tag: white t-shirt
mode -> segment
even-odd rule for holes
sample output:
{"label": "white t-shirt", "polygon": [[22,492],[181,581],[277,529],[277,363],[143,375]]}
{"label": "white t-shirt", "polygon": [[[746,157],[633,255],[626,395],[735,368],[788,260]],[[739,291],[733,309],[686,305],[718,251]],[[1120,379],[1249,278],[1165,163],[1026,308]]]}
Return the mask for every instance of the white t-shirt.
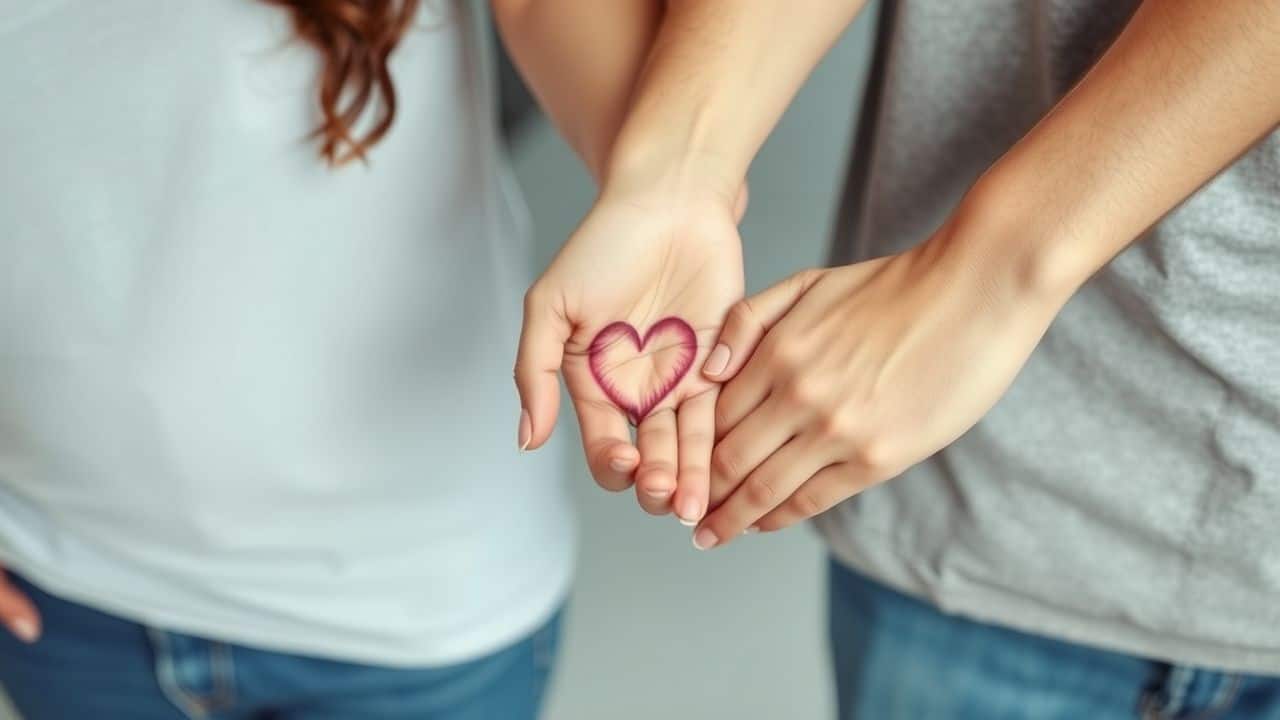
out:
{"label": "white t-shirt", "polygon": [[469,4],[431,2],[392,60],[399,101],[396,124],[365,165],[326,169],[307,135],[315,125],[319,54],[292,38],[288,13],[258,0],[0,0],[0,371],[0,563],[73,600],[159,627],[274,649],[389,665],[434,664],[470,659],[515,640],[547,619],[567,593],[574,531],[556,449],[520,456],[514,443],[519,409],[511,378],[522,291],[529,281],[528,232],[511,194],[494,128],[484,36]]}

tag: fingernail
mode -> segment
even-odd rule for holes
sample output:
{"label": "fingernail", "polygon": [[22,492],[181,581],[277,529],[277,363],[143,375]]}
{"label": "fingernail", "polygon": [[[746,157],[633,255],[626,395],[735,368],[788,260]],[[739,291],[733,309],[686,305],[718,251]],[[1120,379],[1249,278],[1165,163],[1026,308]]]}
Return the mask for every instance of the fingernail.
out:
{"label": "fingernail", "polygon": [[677,518],[680,524],[688,527],[692,527],[697,524],[698,520],[687,520],[677,514]]}
{"label": "fingernail", "polygon": [[743,534],[754,534],[759,532],[759,526],[753,525],[745,529]]}
{"label": "fingernail", "polygon": [[704,365],[704,373],[713,376],[717,376],[724,372],[728,365],[730,360],[731,354],[730,348],[723,343],[718,343],[708,357]]}
{"label": "fingernail", "polygon": [[35,642],[38,638],[38,630],[35,624],[24,618],[14,619],[9,625],[14,635],[23,642],[30,644]]}
{"label": "fingernail", "polygon": [[623,473],[628,472],[633,468],[633,461],[629,459],[619,457],[610,460],[609,465],[612,470]]}
{"label": "fingernail", "polygon": [[658,499],[663,499],[671,495],[672,490],[667,488],[653,488],[645,491],[648,496]]}
{"label": "fingernail", "polygon": [[695,548],[699,550],[706,550],[715,546],[719,541],[715,533],[708,528],[705,527],[698,530],[694,533],[692,541]]}
{"label": "fingernail", "polygon": [[680,522],[688,526],[696,525],[701,518],[701,509],[700,504],[694,497],[686,497],[680,504],[678,514]]}
{"label": "fingernail", "polygon": [[531,417],[528,411],[522,409],[519,422],[518,435],[518,447],[521,452],[527,451],[532,438]]}

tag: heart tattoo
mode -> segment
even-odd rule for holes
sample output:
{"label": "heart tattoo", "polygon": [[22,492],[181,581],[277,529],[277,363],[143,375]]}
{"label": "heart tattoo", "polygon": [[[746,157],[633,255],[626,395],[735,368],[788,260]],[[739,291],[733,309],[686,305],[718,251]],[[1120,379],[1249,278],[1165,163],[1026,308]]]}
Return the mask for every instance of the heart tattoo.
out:
{"label": "heart tattoo", "polygon": [[594,338],[589,349],[589,363],[592,374],[604,392],[615,404],[626,412],[632,424],[637,425],[675,388],[691,368],[697,353],[697,340],[693,328],[683,319],[672,316],[660,320],[651,326],[642,338],[635,327],[624,321],[614,322],[602,329]]}

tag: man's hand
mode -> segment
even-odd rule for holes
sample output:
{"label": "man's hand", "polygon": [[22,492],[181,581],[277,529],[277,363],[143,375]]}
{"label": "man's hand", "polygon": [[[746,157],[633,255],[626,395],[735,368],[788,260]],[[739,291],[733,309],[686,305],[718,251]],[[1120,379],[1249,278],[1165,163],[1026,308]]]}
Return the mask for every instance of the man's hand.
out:
{"label": "man's hand", "polygon": [[8,580],[2,568],[0,568],[0,622],[18,639],[26,643],[34,643],[39,638],[41,625],[39,614],[32,602]]}
{"label": "man's hand", "polygon": [[1066,296],[1032,297],[985,269],[993,265],[968,257],[946,228],[929,241],[905,253],[838,268],[802,273],[734,306],[720,337],[729,361],[712,379],[734,378],[721,391],[717,409],[717,441],[712,462],[711,511],[695,532],[695,545],[704,549],[729,541],[747,529],[777,530],[819,513],[870,486],[894,476],[953,441],[985,414],[1012,382]]}
{"label": "man's hand", "polygon": [[[704,378],[698,371],[730,305],[743,295],[743,267],[733,198],[693,190],[650,192],[605,190],[590,213],[526,296],[524,324],[515,374],[523,409],[517,436],[521,448],[537,448],[548,439],[557,416],[559,398],[558,371],[562,371],[579,419],[583,444],[591,472],[600,486],[617,491],[630,487],[634,478],[639,504],[650,513],[661,514],[673,510],[690,525],[702,517],[707,507],[708,471],[718,385]],[[666,389],[679,339],[665,335],[639,349],[629,337],[617,336],[601,351],[594,370],[588,354],[601,329],[618,322],[629,323],[642,338],[656,322],[674,316],[694,329],[693,357],[677,359],[689,371],[650,409],[646,399]],[[645,416],[633,418],[610,398],[605,386],[618,396],[635,398]],[[638,449],[630,443],[629,420],[638,422]]]}
{"label": "man's hand", "polygon": [[[1161,217],[1280,123],[1280,6],[1248,0],[1143,2],[1115,43],[1055,108],[978,180],[942,231],[917,249],[895,256],[807,276],[757,296],[738,311],[723,335],[731,356],[726,371],[708,375],[722,381],[741,369],[719,400],[712,501],[728,498],[698,526],[694,543],[705,547],[724,543],[746,528],[775,529],[814,514],[940,449],[970,427],[1003,393],[1062,304],[1083,282]],[[705,135],[716,136],[721,126],[701,123]],[[760,346],[752,356],[751,344],[763,334]]]}

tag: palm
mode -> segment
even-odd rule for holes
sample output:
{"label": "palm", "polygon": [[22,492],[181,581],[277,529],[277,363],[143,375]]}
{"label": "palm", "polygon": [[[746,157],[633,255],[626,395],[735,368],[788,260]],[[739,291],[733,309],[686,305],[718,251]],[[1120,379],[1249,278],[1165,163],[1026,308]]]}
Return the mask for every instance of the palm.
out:
{"label": "palm", "polygon": [[664,389],[662,380],[681,365],[688,367],[676,385],[645,413],[677,407],[685,399],[713,388],[696,370],[714,340],[728,308],[744,294],[740,244],[736,230],[726,216],[723,223],[707,223],[702,227],[665,227],[662,219],[645,218],[630,207],[592,215],[570,242],[561,258],[571,282],[565,289],[564,309],[574,331],[565,345],[564,375],[574,401],[620,404],[608,396],[589,361],[593,343],[602,329],[620,320],[634,328],[642,339],[657,322],[679,317],[693,329],[696,336],[696,353],[689,363],[678,362],[681,349],[672,334],[659,334],[639,349],[629,342],[602,342],[595,350],[610,355],[603,364],[618,383],[617,394],[632,395]]}
{"label": "palm", "polygon": [[[644,485],[647,468],[656,468],[655,486],[676,485],[676,469],[689,469],[702,458],[703,448],[683,445],[685,436],[710,435],[714,424],[714,394],[717,387],[699,372],[730,306],[743,295],[743,272],[740,241],[731,212],[714,204],[690,212],[653,212],[633,204],[603,201],[593,209],[530,293],[531,304],[556,315],[563,358],[561,370],[581,423],[584,446],[594,475],[605,487],[625,486],[631,475],[608,470],[611,461],[633,452],[627,424],[638,425],[640,465],[637,482]],[[524,341],[528,342],[533,320],[527,316]],[[685,323],[693,331],[690,339],[681,328]],[[667,509],[651,502],[645,509]]]}

